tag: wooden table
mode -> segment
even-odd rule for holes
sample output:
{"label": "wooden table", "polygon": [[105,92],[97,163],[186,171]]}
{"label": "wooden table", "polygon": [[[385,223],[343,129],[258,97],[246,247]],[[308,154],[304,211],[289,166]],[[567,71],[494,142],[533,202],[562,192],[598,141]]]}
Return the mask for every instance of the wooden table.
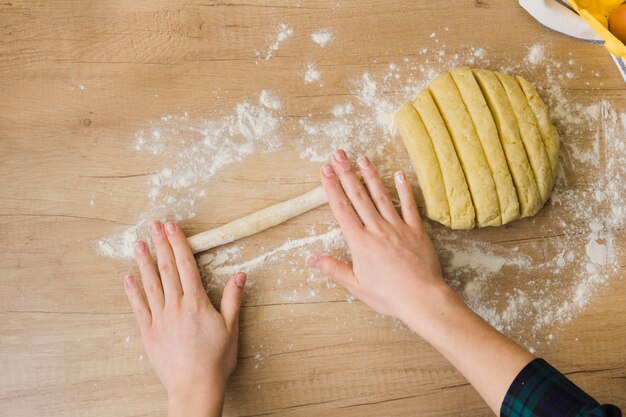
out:
{"label": "wooden table", "polygon": [[[190,111],[199,116],[233,104],[248,92],[267,88],[281,91],[299,110],[285,116],[297,117],[322,107],[334,95],[350,95],[346,79],[365,70],[377,71],[428,41],[430,33],[448,26],[447,42],[452,51],[471,44],[492,49],[494,55],[521,59],[528,50],[522,47],[540,39],[564,57],[571,51],[583,68],[595,68],[604,75],[587,86],[572,81],[565,88],[598,98],[608,96],[624,109],[626,88],[605,50],[564,38],[540,26],[512,1],[486,0],[443,2],[344,1],[216,3],[208,1],[175,2],[32,1],[7,0],[0,7],[0,413],[5,416],[145,416],[165,413],[166,395],[147,362],[122,286],[121,276],[136,269],[131,263],[100,257],[91,242],[135,222],[146,202],[146,173],[159,168],[158,161],[130,149],[134,133],[162,115]],[[290,272],[285,259],[250,277],[254,284],[243,304],[239,364],[228,390],[225,415],[337,416],[489,415],[487,407],[467,382],[420,338],[372,312],[360,302],[348,302],[342,289],[324,289],[311,302],[285,302],[277,295],[276,277],[296,285],[304,279]],[[626,407],[626,282],[621,268],[582,313],[560,330],[556,340],[537,351],[599,399]],[[317,165],[297,160],[286,150],[265,158],[258,158],[216,176],[207,189],[212,201],[192,219],[182,223],[187,234],[197,233],[310,189],[317,181]],[[325,74],[325,89],[314,93],[302,84],[303,50],[312,30],[331,27],[336,35],[333,47],[314,57]],[[318,222],[331,222],[331,213],[326,206],[245,241],[251,250],[274,247]],[[297,29],[292,41],[277,51],[269,65],[258,65],[254,52],[281,21]],[[624,249],[624,231],[617,234],[618,245]],[[402,152],[395,160],[407,165],[407,156]]]}

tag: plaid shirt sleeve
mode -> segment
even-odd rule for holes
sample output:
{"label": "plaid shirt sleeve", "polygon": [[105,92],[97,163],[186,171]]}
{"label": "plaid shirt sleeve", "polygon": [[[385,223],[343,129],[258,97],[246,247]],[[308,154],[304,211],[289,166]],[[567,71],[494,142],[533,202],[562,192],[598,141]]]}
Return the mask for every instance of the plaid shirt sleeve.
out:
{"label": "plaid shirt sleeve", "polygon": [[531,417],[548,416],[571,417],[621,417],[622,413],[617,407],[609,404],[601,405],[564,376],[544,360],[537,358],[524,367],[514,380],[505,396],[500,413],[501,417]]}

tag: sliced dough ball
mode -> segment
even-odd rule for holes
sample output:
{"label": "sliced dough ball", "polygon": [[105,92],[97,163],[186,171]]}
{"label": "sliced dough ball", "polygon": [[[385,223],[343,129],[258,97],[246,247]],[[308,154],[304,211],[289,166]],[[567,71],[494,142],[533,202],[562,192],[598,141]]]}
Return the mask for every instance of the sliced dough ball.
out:
{"label": "sliced dough ball", "polygon": [[539,130],[543,139],[547,154],[550,162],[551,170],[554,183],[558,174],[558,157],[560,142],[558,132],[551,122],[550,116],[547,107],[538,94],[534,86],[522,77],[516,75],[516,79],[519,84],[536,119]]}
{"label": "sliced dough ball", "polygon": [[537,183],[524,148],[513,110],[503,87],[494,72],[481,69],[474,69],[473,72],[486,100],[497,127],[500,139],[513,181],[515,185],[520,206],[521,217],[527,217],[536,214],[542,206],[542,202]]}
{"label": "sliced dough ball", "polygon": [[549,197],[558,172],[559,137],[551,122],[548,110],[533,86],[524,79],[481,69],[458,68],[439,76],[417,95],[412,105],[406,102],[395,116],[395,123],[402,136],[418,175],[426,205],[426,213],[429,218],[456,229],[505,224],[521,217],[528,217],[537,213]]}
{"label": "sliced dough ball", "polygon": [[472,198],[476,215],[476,221],[479,227],[502,225],[499,204],[492,175],[483,150],[468,112],[457,88],[449,73],[443,73],[430,83],[429,89],[450,133],[463,169]]}
{"label": "sliced dough ball", "polygon": [[464,174],[455,149],[446,126],[428,89],[424,89],[418,95],[413,104],[419,115],[431,139],[440,166],[450,211],[451,229],[472,229],[475,225],[475,217],[474,208]]}
{"label": "sliced dough ball", "polygon": [[465,67],[452,70],[450,73],[459,91],[471,118],[488,162],[495,185],[497,195],[499,202],[502,224],[508,223],[519,218],[520,214],[519,202],[503,149],[499,137],[497,128],[478,84],[470,68]]}
{"label": "sliced dough ball", "polygon": [[501,73],[496,73],[506,92],[516,118],[520,133],[531,167],[533,170],[541,198],[542,204],[549,198],[553,183],[553,178],[549,160],[546,151],[542,137],[537,125],[536,119],[519,84],[517,82],[514,77]]}
{"label": "sliced dough ball", "polygon": [[417,112],[411,103],[406,102],[394,115],[394,122],[400,133],[419,178],[420,185],[422,189],[426,207],[426,215],[431,219],[439,222],[447,226],[451,225],[450,213],[439,163],[430,138]]}

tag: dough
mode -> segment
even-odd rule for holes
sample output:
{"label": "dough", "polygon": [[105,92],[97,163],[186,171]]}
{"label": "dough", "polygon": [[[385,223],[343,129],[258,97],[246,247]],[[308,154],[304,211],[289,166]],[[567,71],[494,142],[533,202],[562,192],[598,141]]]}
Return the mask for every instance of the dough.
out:
{"label": "dough", "polygon": [[203,232],[189,237],[188,241],[194,254],[218,246],[223,245],[270,228],[317,207],[327,202],[326,194],[322,186],[289,200],[267,207],[261,210],[230,222],[214,229]]}
{"label": "dough", "polygon": [[500,209],[502,224],[508,223],[520,217],[519,203],[516,192],[502,147],[496,126],[480,88],[474,77],[470,68],[465,67],[455,69],[450,72],[470,115],[486,156],[496,188]]}
{"label": "dough", "polygon": [[426,213],[429,218],[447,226],[451,226],[450,212],[440,168],[430,137],[424,126],[420,117],[413,106],[407,102],[397,111],[394,117],[394,122],[402,137],[408,152],[416,170],[423,193],[426,207]]}
{"label": "dough", "polygon": [[419,93],[413,103],[432,141],[442,174],[445,190],[449,205],[451,226],[452,229],[469,229],[475,227],[475,212],[466,180],[450,135],[428,88]]}
{"label": "dough", "polygon": [[473,72],[485,97],[497,127],[501,142],[516,189],[522,217],[532,216],[538,212],[542,204],[536,180],[529,163],[520,135],[513,109],[501,84],[494,72],[475,68]]}
{"label": "dough", "polygon": [[535,176],[543,205],[548,198],[552,189],[553,182],[553,178],[550,165],[542,137],[538,129],[536,119],[531,109],[521,88],[514,77],[500,73],[496,73],[505,90],[513,109],[517,122],[520,133],[529,161],[531,167]]}
{"label": "dough", "polygon": [[405,103],[396,114],[394,120],[417,172],[426,206],[426,215],[431,219],[456,229],[464,229],[505,224],[521,217],[532,216],[538,212],[549,197],[558,171],[559,137],[551,123],[548,111],[532,85],[522,78],[479,69],[459,68],[440,75],[418,94],[413,103]]}
{"label": "dough", "polygon": [[553,177],[554,182],[558,174],[558,155],[560,144],[558,133],[554,126],[552,125],[548,109],[537,93],[533,85],[523,78],[517,75],[516,79],[519,84],[536,119],[539,130],[543,139],[547,154],[550,162],[551,170]]}
{"label": "dough", "polygon": [[502,224],[501,220],[499,204],[492,175],[484,151],[478,138],[471,119],[458,90],[449,73],[443,73],[430,83],[429,89],[450,133],[458,155],[472,198],[475,210],[476,221],[479,227]]}

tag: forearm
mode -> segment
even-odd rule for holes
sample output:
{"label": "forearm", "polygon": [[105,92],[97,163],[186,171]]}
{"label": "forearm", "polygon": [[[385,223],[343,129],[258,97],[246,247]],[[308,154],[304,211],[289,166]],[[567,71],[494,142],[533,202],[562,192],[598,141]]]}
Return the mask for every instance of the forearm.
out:
{"label": "forearm", "polygon": [[225,394],[225,387],[215,387],[209,391],[208,390],[184,392],[168,395],[168,417],[218,417],[222,415],[223,405]]}
{"label": "forearm", "polygon": [[405,322],[441,353],[456,369],[463,374],[497,415],[507,390],[514,379],[521,369],[534,358],[530,353],[497,331],[465,305],[459,297],[448,287],[443,284],[430,286],[422,300],[411,306]]}

